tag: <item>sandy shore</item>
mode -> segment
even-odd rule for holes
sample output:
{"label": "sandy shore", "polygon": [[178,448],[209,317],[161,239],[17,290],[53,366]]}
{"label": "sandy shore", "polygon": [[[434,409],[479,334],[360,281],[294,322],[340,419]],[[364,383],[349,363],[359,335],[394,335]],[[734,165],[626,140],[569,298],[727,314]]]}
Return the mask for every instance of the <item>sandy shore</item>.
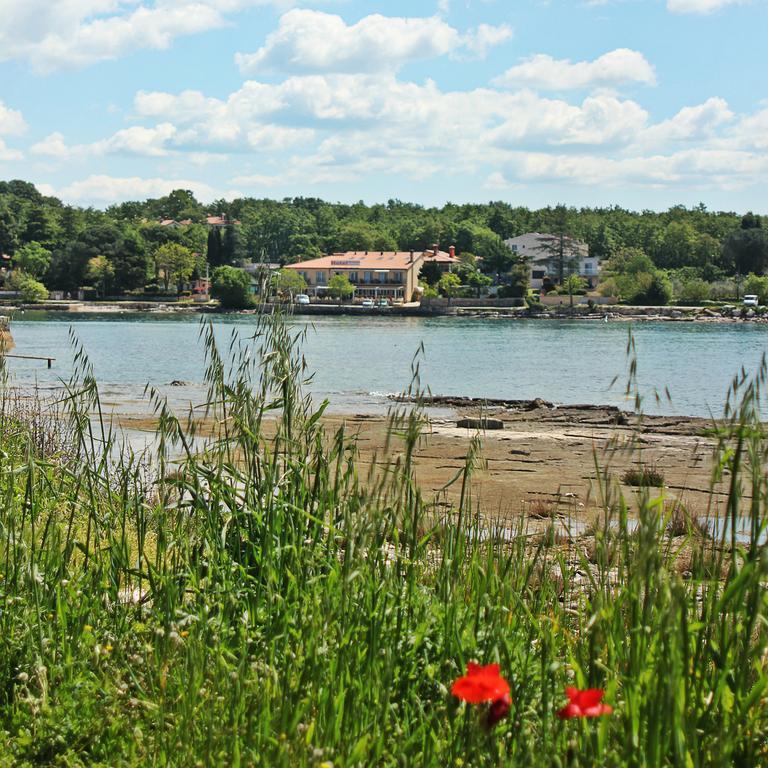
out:
{"label": "sandy shore", "polygon": [[[601,488],[606,477],[619,483],[625,470],[642,464],[655,466],[664,474],[666,498],[681,501],[694,516],[718,512],[728,490],[721,484],[710,493],[714,439],[704,436],[712,423],[703,419],[680,417],[644,417],[641,424],[614,408],[587,406],[553,407],[538,400],[515,407],[499,406],[483,409],[482,416],[501,420],[504,429],[483,431],[456,426],[460,417],[481,415],[476,406],[457,406],[455,418],[430,417],[415,455],[416,473],[423,494],[445,504],[457,500],[461,483],[445,488],[465,464],[473,438],[479,434],[481,446],[472,485],[473,496],[487,517],[511,519],[524,515],[561,514],[588,521],[604,506]],[[380,416],[357,414],[324,417],[330,433],[343,422],[348,433],[356,436],[361,476],[375,459],[380,463],[387,438],[387,420]],[[155,428],[152,418],[127,416],[119,418],[123,428],[148,432]],[[631,508],[636,507],[637,489],[622,484],[622,489]],[[392,450],[395,457],[401,446],[394,440]]]}

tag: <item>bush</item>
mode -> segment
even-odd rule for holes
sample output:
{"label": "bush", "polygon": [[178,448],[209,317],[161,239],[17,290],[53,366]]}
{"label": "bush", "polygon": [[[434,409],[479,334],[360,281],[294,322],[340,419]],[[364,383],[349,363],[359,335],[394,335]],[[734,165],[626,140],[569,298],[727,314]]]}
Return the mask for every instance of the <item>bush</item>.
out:
{"label": "bush", "polygon": [[609,297],[615,297],[619,295],[619,288],[614,277],[609,277],[598,285],[596,290],[599,295]]}
{"label": "bush", "polygon": [[251,283],[250,276],[243,270],[228,266],[222,266],[215,269],[213,273],[211,287],[211,295],[219,300],[222,307],[227,308],[240,309],[252,306],[253,302],[250,291]]}
{"label": "bush", "polygon": [[736,287],[734,282],[732,279],[720,280],[710,285],[710,289],[711,299],[718,301],[735,301],[736,293]]}
{"label": "bush", "polygon": [[710,284],[699,278],[695,278],[685,282],[682,286],[679,292],[678,299],[680,303],[692,305],[698,305],[703,303],[709,299],[711,294]]}
{"label": "bush", "polygon": [[624,484],[637,487],[664,487],[664,477],[663,472],[654,465],[647,465],[643,464],[638,467],[634,467],[629,469],[624,472],[621,479]]}
{"label": "bush", "polygon": [[651,272],[640,272],[633,274],[620,276],[619,280],[620,294],[623,301],[628,304],[637,305],[664,306],[668,304],[672,297],[672,285],[666,273],[661,270],[655,270]]}
{"label": "bush", "polygon": [[546,312],[547,310],[546,306],[539,301],[532,297],[526,298],[526,303],[530,312],[535,313],[539,313]]}
{"label": "bush", "polygon": [[742,289],[742,294],[753,294],[758,296],[758,300],[760,304],[768,304],[768,277],[758,276],[750,273],[744,281]]}
{"label": "bush", "polygon": [[524,298],[526,290],[525,287],[518,284],[506,284],[499,287],[497,293],[498,298]]}
{"label": "bush", "polygon": [[46,287],[41,283],[25,273],[16,271],[11,279],[10,284],[11,288],[19,292],[21,298],[24,302],[31,303],[45,301],[49,298],[49,293]]}

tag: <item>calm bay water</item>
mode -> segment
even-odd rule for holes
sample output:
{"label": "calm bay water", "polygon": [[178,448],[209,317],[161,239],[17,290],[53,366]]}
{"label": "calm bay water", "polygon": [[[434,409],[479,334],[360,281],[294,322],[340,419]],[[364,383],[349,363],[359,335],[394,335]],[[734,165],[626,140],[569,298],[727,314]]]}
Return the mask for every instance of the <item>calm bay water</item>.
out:
{"label": "calm bay water", "polygon": [[[314,319],[304,344],[304,354],[315,376],[309,388],[317,398],[328,397],[335,411],[379,411],[388,406],[384,394],[403,390],[410,381],[411,362],[421,343],[424,347],[420,368],[422,385],[430,387],[432,393],[515,399],[541,397],[555,402],[629,405],[624,395],[627,372],[627,324],[618,322],[495,320],[444,318],[373,318],[331,317]],[[29,312],[14,316],[12,330],[18,354],[56,356],[52,371],[37,361],[8,360],[14,381],[22,386],[54,387],[72,371],[72,349],[69,339],[70,327],[88,352],[105,400],[127,410],[138,409],[146,383],[157,386],[177,403],[202,400],[203,349],[199,340],[199,317],[146,315],[94,316]],[[741,368],[755,371],[768,347],[768,328],[750,324],[646,323],[633,325],[641,386],[647,412],[698,415],[720,414],[731,379]],[[245,339],[255,329],[255,319],[248,316],[224,316],[213,319],[217,339],[224,350],[235,328]],[[673,402],[656,405],[651,391],[669,389]],[[173,379],[191,383],[186,387],[167,387]]]}

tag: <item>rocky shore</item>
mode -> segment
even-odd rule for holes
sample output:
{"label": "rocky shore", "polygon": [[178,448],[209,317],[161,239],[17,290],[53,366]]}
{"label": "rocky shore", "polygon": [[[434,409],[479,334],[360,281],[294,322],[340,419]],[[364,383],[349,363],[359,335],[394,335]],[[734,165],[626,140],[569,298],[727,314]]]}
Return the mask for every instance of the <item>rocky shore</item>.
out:
{"label": "rocky shore", "polygon": [[768,313],[762,313],[752,308],[744,308],[732,305],[717,307],[690,307],[676,306],[657,307],[610,305],[605,305],[591,310],[584,306],[571,308],[559,306],[543,311],[532,311],[526,308],[479,308],[465,307],[457,308],[454,314],[463,317],[472,317],[490,319],[538,319],[547,320],[558,319],[579,320],[597,322],[622,321],[629,322],[657,321],[670,322],[715,322],[730,323],[749,322],[768,323]]}
{"label": "rocky shore", "polygon": [[500,319],[578,320],[596,322],[624,321],[709,322],[735,323],[744,322],[768,323],[768,312],[762,313],[754,308],[731,305],[716,307],[693,307],[675,306],[659,307],[608,305],[589,307],[584,304],[571,308],[566,305],[553,306],[540,311],[524,307],[509,306],[509,301],[501,301],[498,306],[489,306],[486,299],[482,306],[461,305],[409,304],[386,307],[365,308],[356,304],[318,304],[289,306],[269,303],[247,310],[225,310],[213,305],[169,302],[131,301],[100,302],[54,301],[8,307],[8,311],[25,310],[94,314],[132,314],[137,313],[168,314],[183,313],[240,314],[247,315],[266,311],[271,312],[279,308],[298,316],[349,316],[412,317],[454,316],[463,318]]}

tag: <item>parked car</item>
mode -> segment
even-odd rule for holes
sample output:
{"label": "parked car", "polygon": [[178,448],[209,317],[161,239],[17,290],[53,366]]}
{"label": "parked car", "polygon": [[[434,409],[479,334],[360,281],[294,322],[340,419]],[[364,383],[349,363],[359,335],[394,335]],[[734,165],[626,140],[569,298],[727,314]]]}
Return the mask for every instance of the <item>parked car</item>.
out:
{"label": "parked car", "polygon": [[304,294],[297,294],[295,298],[296,304],[302,305],[306,305],[310,304],[310,299],[308,295]]}
{"label": "parked car", "polygon": [[365,298],[362,302],[362,307],[365,308],[373,308],[375,305],[373,299],[369,298]]}
{"label": "parked car", "polygon": [[746,306],[757,307],[759,303],[757,295],[749,294],[745,294],[743,297],[743,305]]}
{"label": "parked car", "polygon": [[379,307],[388,307],[389,303],[388,299],[384,298],[382,298],[378,300],[377,305]]}

